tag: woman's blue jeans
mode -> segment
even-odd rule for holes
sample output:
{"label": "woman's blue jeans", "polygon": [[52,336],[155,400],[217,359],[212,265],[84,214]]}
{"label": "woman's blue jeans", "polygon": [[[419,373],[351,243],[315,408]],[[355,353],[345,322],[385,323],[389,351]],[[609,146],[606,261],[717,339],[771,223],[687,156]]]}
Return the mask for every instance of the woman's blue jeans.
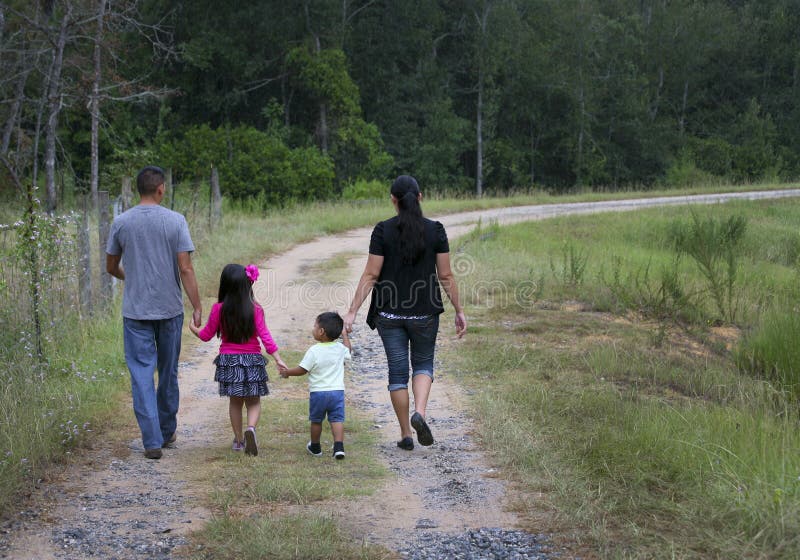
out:
{"label": "woman's blue jeans", "polygon": [[422,319],[391,319],[378,315],[376,319],[376,326],[383,343],[387,358],[389,374],[388,391],[407,389],[409,376],[409,357],[411,366],[412,376],[421,375],[427,375],[433,380],[434,355],[439,323],[439,315],[435,315]]}
{"label": "woman's blue jeans", "polygon": [[[142,440],[145,449],[159,448],[176,432],[179,401],[179,391],[177,373],[181,342],[183,314],[172,318],[160,320],[137,320],[123,317],[123,331],[125,358],[131,377],[133,409],[142,434]],[[158,369],[158,383],[156,387],[153,375]]]}

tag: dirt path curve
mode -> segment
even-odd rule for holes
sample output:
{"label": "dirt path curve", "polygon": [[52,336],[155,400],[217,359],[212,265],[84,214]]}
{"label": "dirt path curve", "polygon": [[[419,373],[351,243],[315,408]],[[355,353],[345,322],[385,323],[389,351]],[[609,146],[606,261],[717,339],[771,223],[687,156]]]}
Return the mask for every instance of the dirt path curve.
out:
{"label": "dirt path curve", "polygon": [[[171,558],[173,549],[186,543],[186,536],[211,516],[202,506],[204,489],[189,486],[183,473],[191,467],[186,458],[229,438],[226,401],[217,397],[211,361],[216,348],[198,345],[185,349],[181,372],[181,408],[176,449],[167,450],[161,462],[144,460],[139,436],[131,430],[122,443],[99,439],[78,462],[54,480],[45,482],[33,505],[0,527],[0,558],[85,559]],[[446,364],[439,364],[428,410],[436,444],[428,449],[417,446],[413,452],[402,452],[394,446],[399,434],[385,387],[385,360],[379,338],[363,324],[364,311],[360,312],[354,337],[355,360],[347,392],[350,406],[372,415],[379,436],[378,455],[392,473],[383,489],[338,513],[342,525],[362,539],[402,551],[408,545],[409,535],[452,534],[470,528],[493,527],[514,528],[519,522],[506,508],[505,487],[472,438],[472,422],[465,412],[463,391],[449,379]],[[284,348],[303,349],[309,344],[308,329],[318,311],[328,309],[345,310],[365,261],[371,227],[306,242],[261,264],[263,275],[255,287],[257,299],[264,305],[272,332]],[[495,220],[503,224],[570,214],[633,210],[655,206],[722,202],[734,199],[750,200],[800,196],[800,189],[517,207],[462,213],[441,217],[451,239],[468,232],[478,220]],[[329,284],[308,276],[309,268],[342,253],[349,258],[344,280]],[[442,322],[440,338],[454,338],[450,312]],[[272,382],[274,396],[281,397],[281,382]],[[268,399],[264,428],[268,426]],[[348,453],[363,452],[348,447]]]}

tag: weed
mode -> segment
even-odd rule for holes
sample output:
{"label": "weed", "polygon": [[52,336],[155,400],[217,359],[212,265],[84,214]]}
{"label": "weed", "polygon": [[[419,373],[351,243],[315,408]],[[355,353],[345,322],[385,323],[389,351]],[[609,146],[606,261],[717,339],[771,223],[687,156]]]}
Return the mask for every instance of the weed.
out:
{"label": "weed", "polygon": [[[685,281],[680,273],[680,256],[677,256],[667,264],[662,265],[657,275],[651,275],[652,259],[643,264],[633,267],[625,264],[621,256],[614,255],[611,259],[611,277],[607,279],[604,268],[599,271],[598,279],[610,292],[621,308],[634,310],[645,316],[663,321],[689,321],[697,315],[697,309],[693,302],[694,295],[684,285]],[[630,270],[626,274],[623,270]]]}
{"label": "weed", "polygon": [[671,234],[675,249],[681,253],[688,254],[696,263],[707,283],[710,292],[722,319],[731,323],[735,322],[738,310],[737,291],[737,284],[739,269],[739,247],[746,231],[747,221],[743,216],[730,216],[725,219],[718,219],[712,216],[702,220],[697,213],[692,210],[691,215],[692,221],[688,224],[673,222]]}
{"label": "weed", "polygon": [[572,241],[568,240],[562,244],[560,257],[560,261],[557,266],[551,255],[550,262],[550,268],[554,277],[561,285],[573,288],[579,286],[583,283],[588,259],[588,251],[579,249]]}

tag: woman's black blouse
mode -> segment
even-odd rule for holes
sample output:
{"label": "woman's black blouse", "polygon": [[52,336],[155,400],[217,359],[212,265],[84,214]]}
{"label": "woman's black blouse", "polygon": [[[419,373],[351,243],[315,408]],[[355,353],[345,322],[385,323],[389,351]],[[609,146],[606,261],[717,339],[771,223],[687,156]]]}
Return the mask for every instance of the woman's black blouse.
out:
{"label": "woman's black blouse", "polygon": [[404,264],[399,254],[399,242],[398,219],[397,215],[376,225],[372,233],[369,250],[370,254],[383,256],[384,260],[378,280],[373,291],[374,310],[405,316],[419,316],[439,314],[444,311],[436,269],[436,256],[440,253],[449,253],[449,245],[446,233],[442,223],[424,218],[425,251],[422,257],[414,264]]}

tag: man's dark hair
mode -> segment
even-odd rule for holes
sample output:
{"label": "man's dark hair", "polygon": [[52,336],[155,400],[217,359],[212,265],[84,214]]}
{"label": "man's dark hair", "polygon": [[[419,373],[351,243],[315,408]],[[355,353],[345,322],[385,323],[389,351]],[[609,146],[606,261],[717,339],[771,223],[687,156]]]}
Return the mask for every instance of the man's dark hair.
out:
{"label": "man's dark hair", "polygon": [[159,185],[164,184],[165,176],[162,168],[155,166],[147,166],[140,171],[137,176],[137,189],[141,197],[142,196],[150,196],[155,193]]}
{"label": "man's dark hair", "polygon": [[317,316],[316,320],[318,325],[323,329],[327,338],[331,341],[333,341],[339,338],[343,329],[343,318],[336,312],[324,312]]}

